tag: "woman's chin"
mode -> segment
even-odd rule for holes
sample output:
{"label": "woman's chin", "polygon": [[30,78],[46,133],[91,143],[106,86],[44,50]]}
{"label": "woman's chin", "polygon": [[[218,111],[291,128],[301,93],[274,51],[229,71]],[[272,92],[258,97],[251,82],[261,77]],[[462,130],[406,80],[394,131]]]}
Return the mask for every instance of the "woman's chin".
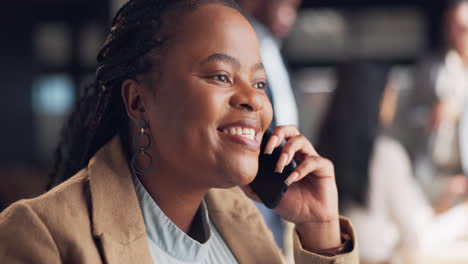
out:
{"label": "woman's chin", "polygon": [[254,179],[256,175],[257,174],[255,174],[247,176],[245,175],[241,178],[240,179],[238,186],[242,186],[250,184]]}
{"label": "woman's chin", "polygon": [[253,181],[258,171],[258,159],[244,156],[239,159],[230,158],[232,159],[227,162],[226,161],[225,166],[220,167],[219,173],[223,175],[222,184],[224,188],[229,188],[231,187],[248,185],[249,183]]}
{"label": "woman's chin", "polygon": [[256,175],[256,172],[243,172],[242,174],[238,174],[238,175],[232,178],[232,183],[236,186],[244,186],[250,184],[254,179]]}
{"label": "woman's chin", "polygon": [[256,172],[247,172],[242,172],[228,174],[225,174],[225,178],[221,184],[219,184],[217,188],[221,188],[226,189],[235,187],[239,186],[243,186],[247,185],[253,181],[256,175]]}

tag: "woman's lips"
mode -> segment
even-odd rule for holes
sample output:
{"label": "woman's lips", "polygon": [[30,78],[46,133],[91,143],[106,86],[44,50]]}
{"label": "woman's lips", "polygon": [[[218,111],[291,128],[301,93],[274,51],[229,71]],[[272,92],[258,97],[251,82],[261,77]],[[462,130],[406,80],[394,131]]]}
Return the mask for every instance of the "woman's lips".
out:
{"label": "woman's lips", "polygon": [[260,142],[257,140],[252,140],[240,135],[233,135],[221,132],[222,131],[218,131],[219,135],[220,133],[221,138],[228,140],[232,142],[243,146],[253,151],[258,151],[260,148]]}

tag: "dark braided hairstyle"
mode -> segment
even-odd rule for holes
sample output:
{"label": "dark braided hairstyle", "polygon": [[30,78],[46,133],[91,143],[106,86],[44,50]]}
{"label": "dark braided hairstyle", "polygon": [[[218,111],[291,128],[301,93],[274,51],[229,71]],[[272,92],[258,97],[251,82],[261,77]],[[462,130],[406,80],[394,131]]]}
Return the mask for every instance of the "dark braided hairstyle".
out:
{"label": "dark braided hairstyle", "polygon": [[[91,157],[106,143],[118,133],[121,137],[123,142],[128,142],[129,122],[121,95],[121,88],[122,82],[128,79],[136,79],[138,75],[144,74],[157,67],[163,52],[161,52],[168,39],[166,31],[168,24],[174,24],[183,12],[190,11],[203,4],[218,3],[241,11],[234,0],[129,0],[118,12],[114,18],[107,38],[97,56],[98,65],[95,82],[86,88],[77,103],[74,110],[62,131],[61,140],[55,152],[55,162],[50,177],[49,188],[69,178],[87,165]],[[151,56],[156,52],[158,56]]]}

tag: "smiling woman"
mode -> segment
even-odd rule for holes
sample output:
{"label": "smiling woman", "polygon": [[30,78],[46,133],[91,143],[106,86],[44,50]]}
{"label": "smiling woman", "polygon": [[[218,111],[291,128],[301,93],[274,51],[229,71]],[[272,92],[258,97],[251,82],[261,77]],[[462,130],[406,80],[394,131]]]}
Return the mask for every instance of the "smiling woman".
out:
{"label": "smiling woman", "polygon": [[[0,263],[11,263],[282,263],[282,257],[256,208],[248,197],[259,200],[248,186],[257,174],[261,140],[272,119],[272,109],[265,92],[266,79],[254,30],[233,2],[227,0],[195,1],[130,0],[114,18],[109,35],[98,56],[98,65],[96,83],[89,87],[68,122],[58,149],[55,169],[51,175],[51,185],[59,185],[40,197],[15,203],[0,215]],[[332,164],[318,155],[310,143],[292,125],[275,128],[264,152],[270,153],[286,139],[277,168],[279,172],[294,159],[299,165],[286,181],[291,186],[276,210],[282,217],[296,224],[294,237],[296,263],[357,263],[354,236],[348,220],[339,218],[336,188]]]}

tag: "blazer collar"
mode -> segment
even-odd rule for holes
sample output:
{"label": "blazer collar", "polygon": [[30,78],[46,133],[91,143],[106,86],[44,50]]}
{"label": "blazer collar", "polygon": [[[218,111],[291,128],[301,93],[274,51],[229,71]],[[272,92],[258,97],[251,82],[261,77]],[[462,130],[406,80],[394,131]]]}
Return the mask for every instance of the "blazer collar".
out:
{"label": "blazer collar", "polygon": [[253,203],[243,192],[240,188],[236,187],[228,190],[220,189],[213,189],[209,191],[205,198],[210,218],[213,222],[239,263],[270,263],[272,264],[283,263],[283,258],[280,250],[276,245],[272,234],[267,228],[262,217]]}
{"label": "blazer collar", "polygon": [[93,235],[101,241],[105,257],[108,263],[153,263],[149,251],[145,225],[134,188],[130,172],[128,168],[128,163],[124,157],[119,137],[115,136],[112,140],[99,150],[89,162],[88,167],[91,194],[92,212],[92,223]]}
{"label": "blazer collar", "polygon": [[[120,138],[116,136],[106,145],[100,149],[90,161],[88,166],[91,194],[93,235],[100,240],[104,254],[107,263],[153,263],[149,250],[145,225],[128,166],[121,147]],[[239,263],[280,263],[282,258],[280,252],[274,243],[273,237],[268,232],[263,221],[254,205],[238,187],[228,190],[214,189],[208,192],[205,198],[210,218],[217,228]]]}

